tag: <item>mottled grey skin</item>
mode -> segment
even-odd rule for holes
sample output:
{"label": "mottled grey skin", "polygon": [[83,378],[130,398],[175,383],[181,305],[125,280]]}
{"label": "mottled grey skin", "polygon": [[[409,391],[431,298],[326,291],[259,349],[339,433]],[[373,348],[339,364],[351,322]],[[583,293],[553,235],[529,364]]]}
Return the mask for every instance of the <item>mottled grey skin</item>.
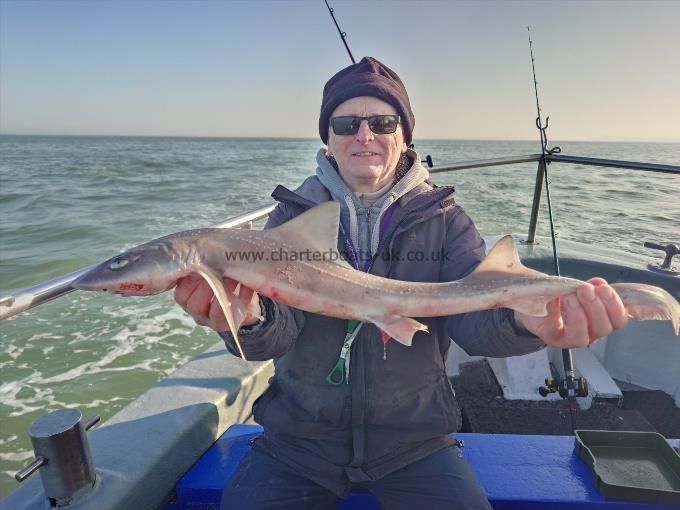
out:
{"label": "mottled grey skin", "polygon": [[[337,206],[320,205],[279,228],[263,231],[232,229],[203,229],[177,233],[137,247],[102,264],[76,281],[73,287],[83,290],[101,290],[128,295],[152,295],[171,289],[180,278],[201,269],[220,277],[229,277],[265,296],[305,311],[344,319],[349,318],[374,323],[400,341],[409,345],[413,332],[425,328],[408,317],[438,317],[500,307],[505,307],[536,316],[546,316],[546,303],[555,297],[573,293],[582,282],[571,278],[549,276],[527,268],[521,264],[512,240],[508,235],[500,240],[474,272],[462,280],[444,283],[421,283],[392,280],[359,271],[336,259],[337,229],[327,224],[337,225]],[[675,333],[680,335],[680,304],[669,294],[660,288],[639,284],[614,284],[629,315],[639,320],[656,319],[672,320]],[[238,299],[231,294],[227,300]]]}

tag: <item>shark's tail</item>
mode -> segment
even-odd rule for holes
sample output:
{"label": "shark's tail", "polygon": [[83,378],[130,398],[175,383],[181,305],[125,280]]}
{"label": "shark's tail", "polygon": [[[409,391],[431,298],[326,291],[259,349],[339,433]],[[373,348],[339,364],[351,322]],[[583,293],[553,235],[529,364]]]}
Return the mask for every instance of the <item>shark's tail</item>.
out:
{"label": "shark's tail", "polygon": [[[611,285],[619,295],[629,316],[638,320],[668,320],[672,322],[673,330],[676,335],[680,337],[680,303],[668,292],[656,286],[634,283],[618,283]],[[510,236],[505,236],[499,240],[479,266],[466,280],[481,280],[501,274],[512,276],[546,276],[538,272],[524,266],[521,262],[513,240]],[[545,316],[547,312],[546,303],[555,296],[532,295],[522,299],[515,298],[502,305],[533,316]],[[575,287],[565,287],[566,293],[575,291]]]}
{"label": "shark's tail", "polygon": [[628,314],[633,318],[639,320],[671,320],[675,335],[680,336],[680,303],[670,294],[661,288],[649,285],[634,283],[617,283],[611,285],[620,296]]}

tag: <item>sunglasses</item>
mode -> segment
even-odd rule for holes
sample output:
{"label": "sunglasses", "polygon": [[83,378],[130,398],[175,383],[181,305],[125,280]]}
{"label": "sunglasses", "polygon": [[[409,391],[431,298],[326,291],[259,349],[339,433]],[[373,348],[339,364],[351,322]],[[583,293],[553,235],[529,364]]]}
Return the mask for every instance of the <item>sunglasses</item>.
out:
{"label": "sunglasses", "polygon": [[367,120],[370,130],[375,134],[390,134],[395,132],[400,121],[399,115],[374,115],[369,117],[349,116],[330,117],[330,123],[336,135],[356,135],[363,120]]}

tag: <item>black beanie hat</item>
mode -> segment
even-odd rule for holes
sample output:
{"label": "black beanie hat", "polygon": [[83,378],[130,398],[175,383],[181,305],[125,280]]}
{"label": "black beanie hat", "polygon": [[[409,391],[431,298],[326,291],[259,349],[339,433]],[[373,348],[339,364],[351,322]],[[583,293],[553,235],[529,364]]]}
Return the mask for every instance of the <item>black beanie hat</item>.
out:
{"label": "black beanie hat", "polygon": [[376,59],[369,57],[364,57],[360,62],[345,68],[334,75],[326,84],[324,88],[319,121],[319,133],[324,145],[328,143],[329,120],[332,113],[338,105],[351,98],[362,96],[372,96],[391,104],[397,111],[400,116],[405,142],[408,146],[411,142],[415,120],[406,90],[402,82],[396,73]]}

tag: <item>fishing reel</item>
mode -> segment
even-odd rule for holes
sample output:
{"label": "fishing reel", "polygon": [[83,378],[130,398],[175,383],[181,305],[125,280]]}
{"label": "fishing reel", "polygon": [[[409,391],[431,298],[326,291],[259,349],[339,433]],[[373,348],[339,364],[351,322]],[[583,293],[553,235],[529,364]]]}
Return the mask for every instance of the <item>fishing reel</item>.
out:
{"label": "fishing reel", "polygon": [[[542,397],[546,397],[550,394],[555,393],[559,393],[560,397],[567,399],[569,396],[569,390],[567,380],[566,378],[557,381],[549,377],[545,379],[545,385],[538,388],[538,391]],[[574,389],[576,397],[584,397],[588,396],[588,384],[584,377],[581,377],[574,379],[575,388]]]}

